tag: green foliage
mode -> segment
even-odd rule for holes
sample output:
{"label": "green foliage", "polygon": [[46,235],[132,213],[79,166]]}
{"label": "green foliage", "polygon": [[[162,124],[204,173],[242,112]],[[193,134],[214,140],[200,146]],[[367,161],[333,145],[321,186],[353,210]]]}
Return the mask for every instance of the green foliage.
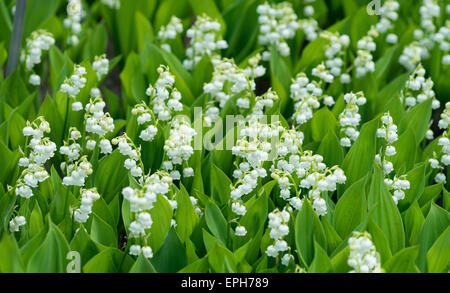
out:
{"label": "green foliage", "polygon": [[[372,52],[374,71],[357,78],[355,61],[358,57],[359,43],[380,20],[380,16],[368,14],[364,1],[309,1],[315,12],[310,19],[306,16],[305,1],[287,1],[302,24],[308,20],[317,19],[316,38],[311,38],[302,26],[286,42],[290,54],[282,54],[276,43],[262,44],[258,8],[265,0],[120,0],[120,8],[111,7],[102,1],[81,0],[85,12],[76,43],[71,44],[72,30],[64,25],[67,14],[67,1],[27,0],[21,49],[25,49],[33,32],[44,30],[52,34],[56,43],[41,52],[40,61],[30,71],[22,58],[13,74],[4,76],[13,26],[15,0],[3,0],[0,5],[0,273],[63,273],[77,267],[82,273],[271,273],[275,272],[346,273],[354,269],[349,260],[355,248],[349,244],[359,232],[368,232],[383,271],[389,273],[447,273],[450,269],[450,199],[445,141],[450,136],[439,120],[448,120],[446,107],[450,94],[450,66],[443,61],[448,52],[434,40],[428,57],[420,59],[428,78],[432,79],[434,92],[413,106],[407,106],[406,95],[418,96],[407,89],[412,72],[399,63],[402,53],[414,40],[414,31],[420,27],[419,4],[400,1],[399,17],[388,31],[400,37],[394,45],[386,41],[387,33],[375,37],[376,50]],[[242,153],[236,147],[243,124],[224,125],[228,115],[250,117],[260,110],[277,129],[299,135],[285,154],[279,152],[265,161],[259,159],[245,167],[257,150],[246,140]],[[50,124],[51,132],[42,133],[56,148],[53,156],[40,165],[48,176],[35,184],[28,182],[27,173],[37,171],[19,160],[31,156],[33,137],[25,135],[24,128],[42,118]],[[191,39],[186,31],[204,15],[221,24],[216,36],[228,45],[203,55],[189,69],[184,62],[201,47],[188,51]],[[342,69],[351,76],[348,84],[336,77],[328,83],[312,73],[313,69],[326,62],[330,43],[327,33],[349,36],[349,47],[342,49]],[[173,86],[180,94],[181,107],[167,120],[155,114],[155,95],[148,95],[149,84],[159,89],[161,64],[174,78]],[[170,148],[186,139],[175,130],[175,114],[183,114],[184,121],[196,131],[192,153],[179,164],[167,165],[173,158]],[[346,135],[341,114],[349,106],[344,94],[360,92],[367,100],[357,107],[358,121],[350,147],[341,142]],[[87,129],[87,119],[91,116],[85,106],[94,101],[106,102],[102,114],[113,119],[114,129],[102,136]],[[206,86],[221,73],[217,70],[218,59],[229,61],[225,74],[238,71],[248,89],[234,92],[232,81],[223,78],[219,96]],[[323,96],[309,93],[307,98],[316,97],[319,107],[305,105],[294,99],[295,79],[302,73],[323,92]],[[61,89],[70,80],[77,63],[86,69],[86,84],[75,97]],[[389,112],[399,138],[388,144],[378,132],[384,114]],[[82,160],[89,163],[92,170],[81,184],[67,184],[67,177]],[[346,178],[335,187],[318,192],[318,181],[306,188],[306,182],[317,174],[332,186],[340,169]],[[77,213],[86,201],[82,194],[87,190],[99,192],[84,222],[78,220]],[[133,223],[139,222],[144,210],[152,220],[143,237],[133,235]],[[290,152],[302,155],[312,153],[324,165],[298,165]],[[163,31],[176,15],[182,28],[173,38],[162,39]],[[223,119],[223,128],[207,125],[205,116],[212,106],[217,107],[217,117]],[[73,161],[61,152],[61,147],[77,142],[81,155]],[[289,233],[275,238],[274,214],[290,214],[280,222]],[[400,200],[398,190],[385,179],[407,179],[409,184]],[[98,76],[94,63],[103,54],[110,60],[106,73]],[[150,109],[152,120],[141,123],[135,113],[137,105]],[[151,123],[158,131],[152,141],[146,141],[141,134]],[[295,117],[304,105],[312,112],[305,123],[299,123]],[[275,240],[284,240],[287,248],[274,257],[270,255],[270,248],[279,244]],[[438,30],[449,21],[442,3],[442,17],[432,18]],[[392,163],[393,170],[389,172],[375,160],[377,153]],[[247,75],[254,59],[263,72],[254,78]],[[126,154],[117,137],[126,138],[136,153]],[[259,109],[262,97],[270,89],[276,98]],[[27,198],[17,191],[21,185],[32,186],[33,195]],[[280,176],[289,180],[289,201],[285,199]],[[144,177],[132,175],[131,161],[142,169]],[[14,218],[23,216],[27,222],[14,230]],[[246,183],[252,188],[236,197],[236,190]],[[127,187],[140,194],[138,203],[129,196]],[[102,140],[113,142],[111,152],[103,150]],[[32,73],[42,78],[39,86],[30,83]],[[81,132],[79,140],[71,137],[72,126]],[[320,213],[318,197],[324,201],[326,212]],[[395,147],[395,154],[386,155],[386,145]],[[261,139],[267,133],[258,128],[254,135]],[[78,101],[84,108],[77,112],[71,107]],[[157,191],[160,178],[167,192]],[[280,151],[272,143],[265,151]],[[144,207],[143,198],[152,199],[151,205]],[[101,97],[94,97],[93,88],[99,88]],[[334,103],[324,101],[325,96],[332,96]],[[281,142],[289,144],[291,138],[282,137]],[[235,212],[239,207],[246,210],[241,215]],[[310,176],[300,177],[303,168]],[[134,251],[137,245],[148,250]],[[215,145],[205,145],[208,137]],[[269,0],[271,5],[282,2]],[[198,106],[203,112],[198,118]]]}

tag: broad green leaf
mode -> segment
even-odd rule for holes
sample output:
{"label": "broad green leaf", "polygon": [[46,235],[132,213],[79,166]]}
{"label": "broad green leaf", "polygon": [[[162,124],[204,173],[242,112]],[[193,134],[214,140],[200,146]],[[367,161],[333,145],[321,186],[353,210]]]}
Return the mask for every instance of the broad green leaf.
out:
{"label": "broad green leaf", "polygon": [[359,180],[349,187],[344,193],[338,201],[336,205],[334,216],[335,228],[339,235],[343,238],[347,236],[361,223],[365,216],[367,212],[367,204],[365,188],[366,182],[366,178],[364,177]]}
{"label": "broad green leaf", "polygon": [[370,172],[372,168],[376,151],[376,131],[378,127],[378,119],[375,119],[366,123],[362,126],[360,135],[346,156],[343,163],[343,169],[347,178],[345,188],[347,188]]}
{"label": "broad green leaf", "polygon": [[116,248],[109,247],[90,259],[88,263],[83,266],[83,273],[116,273],[120,272],[125,273],[129,271],[133,265],[133,259],[128,255],[124,252]]}
{"label": "broad green leaf", "polygon": [[173,273],[177,272],[185,266],[187,265],[187,257],[185,249],[180,240],[176,232],[172,228],[167,235],[167,237],[162,245],[159,249],[153,256],[152,263],[157,271],[163,273]]}
{"label": "broad green leaf", "polygon": [[417,243],[418,237],[425,219],[416,200],[415,200],[406,211],[402,213],[402,216],[405,228],[406,244],[413,245]]}
{"label": "broad green leaf", "polygon": [[305,200],[301,209],[298,214],[296,218],[295,225],[295,239],[297,251],[299,257],[305,265],[309,266],[313,260],[314,252],[314,241],[317,241],[323,248],[327,248],[326,242],[326,238],[325,233],[318,217],[311,206],[309,201]]}
{"label": "broad green leaf", "polygon": [[24,273],[24,267],[20,252],[16,241],[12,235],[4,234],[0,242],[0,273]]}
{"label": "broad green leaf", "polygon": [[409,247],[401,250],[392,256],[392,257],[383,267],[387,273],[419,273],[419,271],[415,264],[415,260],[418,254],[418,247]]}
{"label": "broad green leaf", "polygon": [[205,215],[206,221],[208,228],[212,233],[216,237],[221,241],[223,245],[227,245],[228,235],[228,224],[222,213],[218,207],[214,204],[210,204],[206,206]]}
{"label": "broad green leaf", "polygon": [[405,133],[408,129],[412,129],[414,131],[416,140],[416,145],[418,145],[425,137],[426,132],[429,127],[428,122],[430,121],[432,109],[431,108],[432,99],[428,99],[427,101],[421,103],[414,107],[408,112],[404,115],[399,125],[399,134]]}
{"label": "broad green leaf", "polygon": [[156,271],[151,262],[142,254],[140,254],[136,261],[130,270],[129,273],[156,273]]}
{"label": "broad green leaf", "polygon": [[427,271],[426,255],[429,250],[442,233],[447,229],[450,224],[450,216],[448,212],[439,207],[433,203],[427,216],[424,222],[420,233],[418,239],[417,243],[419,247],[419,254],[416,262],[420,270],[424,272]]}
{"label": "broad green leaf", "polygon": [[90,234],[93,240],[103,245],[113,247],[117,247],[117,238],[116,234],[110,225],[94,213],[91,228],[91,232]]}
{"label": "broad green leaf", "polygon": [[227,203],[230,199],[230,194],[231,192],[230,187],[232,184],[230,180],[226,174],[216,166],[214,164],[211,169],[211,183],[215,196],[216,194],[216,199],[222,204],[223,204]]}
{"label": "broad green leaf", "polygon": [[433,245],[429,250],[427,254],[427,264],[429,273],[443,273],[448,272],[450,260],[450,227],[447,228],[436,240]]}
{"label": "broad green leaf", "polygon": [[199,220],[188,194],[184,186],[181,186],[180,190],[176,196],[177,204],[177,209],[175,219],[177,223],[176,231],[179,236],[181,241],[184,243],[189,240],[189,238],[193,231]]}
{"label": "broad green leaf", "polygon": [[328,273],[332,272],[333,269],[332,264],[325,250],[316,242],[314,242],[314,258],[308,270],[311,273]]}
{"label": "broad green leaf", "polygon": [[36,273],[61,273],[66,272],[66,266],[68,263],[66,256],[70,249],[66,239],[60,230],[50,221],[50,217],[46,217],[49,221],[49,229],[45,238],[42,243],[32,256],[27,267],[27,272]]}
{"label": "broad green leaf", "polygon": [[392,252],[395,253],[405,247],[405,237],[402,219],[399,211],[392,198],[392,196],[389,192],[385,183],[383,174],[380,168],[376,166],[372,177],[372,181],[368,197],[368,205],[370,210],[374,206],[374,211],[372,217],[374,221],[384,233],[389,243]]}

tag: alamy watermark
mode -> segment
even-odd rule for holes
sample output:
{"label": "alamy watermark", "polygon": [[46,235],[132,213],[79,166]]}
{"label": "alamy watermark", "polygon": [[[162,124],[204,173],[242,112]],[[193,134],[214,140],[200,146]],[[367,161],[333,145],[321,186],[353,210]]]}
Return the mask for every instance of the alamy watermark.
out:
{"label": "alamy watermark", "polygon": [[69,261],[66,267],[66,272],[69,273],[81,273],[81,257],[79,252],[75,251],[69,251],[65,259]]}
{"label": "alamy watermark", "polygon": [[381,13],[381,0],[372,0],[367,6],[367,10],[366,10],[369,15],[380,15]]}

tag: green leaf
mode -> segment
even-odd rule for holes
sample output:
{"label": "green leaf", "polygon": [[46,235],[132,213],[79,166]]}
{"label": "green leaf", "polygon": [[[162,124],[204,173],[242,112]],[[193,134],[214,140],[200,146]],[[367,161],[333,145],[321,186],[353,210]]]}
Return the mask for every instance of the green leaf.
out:
{"label": "green leaf", "polygon": [[196,213],[188,194],[185,188],[181,185],[180,191],[176,194],[177,205],[177,209],[175,219],[177,223],[176,231],[179,236],[181,241],[184,243],[188,240],[199,220],[197,213]]}
{"label": "green leaf", "polygon": [[372,237],[372,239],[377,251],[380,255],[381,259],[381,263],[382,265],[391,258],[392,254],[389,242],[386,236],[386,235],[380,227],[373,221],[371,217],[368,222],[368,230]]}
{"label": "green leaf", "polygon": [[227,203],[230,199],[230,194],[231,192],[230,187],[232,184],[230,180],[226,174],[220,169],[216,166],[212,164],[211,173],[211,184],[215,193],[214,191],[214,195],[217,195],[217,200],[222,204],[223,204]]}
{"label": "green leaf", "polygon": [[152,26],[148,19],[139,11],[136,11],[135,16],[135,21],[137,36],[136,38],[138,51],[141,52],[145,46],[146,42],[150,42],[153,41],[154,36],[153,35],[153,31]]}
{"label": "green leaf", "polygon": [[187,265],[187,257],[185,249],[180,240],[176,232],[171,228],[163,244],[153,257],[152,262],[157,271],[163,273],[174,273],[178,271]]}
{"label": "green leaf", "polygon": [[374,209],[372,217],[374,221],[384,233],[389,243],[392,252],[394,253],[405,247],[405,237],[402,219],[399,211],[392,198],[392,196],[389,192],[384,181],[384,177],[380,168],[376,166],[372,177],[372,181],[368,197],[368,203],[369,211],[373,206]]}
{"label": "green leaf", "polygon": [[410,183],[410,189],[405,191],[405,198],[399,202],[399,209],[404,210],[408,207],[417,199],[422,195],[424,190],[425,184],[425,166],[424,162],[407,173],[406,176]]}
{"label": "green leaf", "polygon": [[416,200],[411,205],[402,215],[403,220],[405,228],[406,244],[412,245],[416,244],[423,224],[425,219]]}
{"label": "green leaf", "polygon": [[314,258],[309,268],[308,272],[313,273],[328,273],[332,272],[333,268],[332,264],[325,250],[316,242],[314,242]]}
{"label": "green leaf", "polygon": [[367,204],[365,188],[366,182],[366,178],[364,177],[359,180],[349,187],[338,201],[335,208],[334,218],[335,226],[337,233],[343,238],[347,237],[362,221],[365,217],[367,213]]}
{"label": "green leaf", "polygon": [[60,224],[69,213],[69,208],[75,200],[72,194],[68,188],[62,184],[62,181],[57,172],[54,166],[52,166],[51,171],[51,179],[53,183],[53,187],[54,193],[53,200],[50,205],[50,214],[55,224]]}
{"label": "green leaf", "polygon": [[120,154],[119,150],[115,150],[109,155],[104,157],[99,161],[98,168],[94,174],[93,173],[95,185],[105,201],[109,203],[122,189],[126,185],[128,177],[128,173],[123,164],[126,158]]}
{"label": "green leaf", "polygon": [[162,196],[158,194],[157,200],[154,204],[150,212],[151,216],[154,221],[150,230],[151,237],[149,238],[151,248],[155,251],[159,249],[164,242],[169,232],[171,224],[172,216],[172,209],[168,201]]}
{"label": "green leaf", "polygon": [[428,121],[430,121],[432,109],[431,110],[432,98],[425,101],[414,107],[408,112],[404,115],[399,125],[399,134],[405,133],[408,129],[412,129],[414,131],[416,140],[416,145],[418,145],[425,137],[426,132],[429,128]]}
{"label": "green leaf", "polygon": [[347,178],[345,188],[347,188],[370,172],[373,165],[374,159],[376,152],[376,131],[378,127],[378,118],[371,121],[364,124],[361,129],[361,133],[357,140],[350,149],[343,162],[343,169]]}
{"label": "green leaf", "polygon": [[347,246],[343,249],[332,258],[331,261],[333,267],[333,271],[336,273],[348,273],[348,272],[353,269],[347,264],[347,262],[349,255],[349,247]]}
{"label": "green leaf", "polygon": [[439,237],[434,243],[432,247],[429,250],[426,256],[427,260],[428,270],[429,273],[443,273],[448,272],[450,261],[450,249],[449,251],[450,243],[450,227],[447,228]]}
{"label": "green leaf", "polygon": [[208,256],[208,261],[213,272],[218,273],[238,273],[238,261],[231,251],[230,251],[225,247],[219,244],[220,243],[215,243],[215,246],[209,251]]}
{"label": "green leaf", "polygon": [[0,242],[0,273],[24,273],[24,267],[20,252],[16,241],[12,235],[7,235],[5,234],[2,238]]}
{"label": "green leaf", "polygon": [[93,216],[91,228],[91,232],[90,234],[93,240],[103,245],[113,247],[117,247],[117,238],[116,234],[110,225],[94,213],[93,212]]}
{"label": "green leaf", "polygon": [[429,250],[442,233],[447,229],[450,224],[450,216],[448,212],[439,207],[433,203],[422,227],[417,243],[419,247],[419,254],[416,262],[420,270],[423,272],[427,271],[426,255]]}
{"label": "green leaf", "polygon": [[329,130],[325,137],[321,141],[320,145],[316,153],[323,156],[324,163],[328,166],[341,165],[344,159],[344,150],[340,144],[339,139],[333,131]]}
{"label": "green leaf", "polygon": [[414,166],[416,154],[417,142],[415,134],[413,129],[409,129],[405,131],[393,145],[396,150],[396,155],[393,156],[391,162],[393,163],[394,169],[400,171],[404,173],[412,169]]}
{"label": "green leaf", "polygon": [[226,31],[226,25],[223,19],[219,10],[216,5],[214,0],[202,0],[201,4],[198,3],[197,0],[188,0],[195,15],[200,16],[203,14],[205,14],[210,17],[220,22],[221,24],[221,31],[224,32]]}
{"label": "green leaf", "polygon": [[322,141],[323,137],[329,132],[337,133],[336,132],[338,125],[335,117],[327,107],[324,107],[317,111],[314,115],[311,121],[312,136],[315,141]]}
{"label": "green leaf", "polygon": [[179,273],[207,273],[209,269],[209,265],[207,257],[205,257],[203,258],[198,260],[190,264],[179,271]]}
{"label": "green leaf", "polygon": [[142,254],[140,254],[136,261],[130,270],[129,273],[156,273],[156,270],[149,260]]}
{"label": "green leaf", "polygon": [[419,271],[415,264],[415,260],[418,254],[418,247],[409,247],[401,250],[394,255],[392,257],[383,267],[387,273],[419,273]]}
{"label": "green leaf", "polygon": [[27,272],[36,273],[61,273],[66,272],[66,257],[69,250],[69,245],[67,241],[61,231],[51,222],[50,217],[48,217],[49,225],[49,229],[45,238],[42,243],[32,256],[28,264],[27,268]]}
{"label": "green leaf", "polygon": [[311,206],[308,200],[305,200],[301,209],[298,214],[296,218],[295,225],[295,239],[297,251],[299,258],[305,265],[309,266],[313,260],[314,252],[314,241],[317,241],[323,248],[327,248],[326,242],[326,238],[325,233],[318,217]]}
{"label": "green leaf", "polygon": [[101,250],[100,245],[95,243],[87,232],[84,227],[80,227],[73,237],[70,243],[70,249],[79,253],[81,258],[81,266],[87,263],[90,259],[98,254]]}
{"label": "green leaf", "polygon": [[124,273],[129,272],[133,264],[133,259],[128,255],[124,252],[116,248],[109,247],[90,259],[88,263],[83,266],[83,273],[116,273],[120,272]]}
{"label": "green leaf", "polygon": [[226,246],[228,238],[228,224],[222,213],[218,207],[214,204],[210,204],[206,206],[205,213],[205,217],[208,228],[212,233],[216,237],[222,242],[222,244]]}

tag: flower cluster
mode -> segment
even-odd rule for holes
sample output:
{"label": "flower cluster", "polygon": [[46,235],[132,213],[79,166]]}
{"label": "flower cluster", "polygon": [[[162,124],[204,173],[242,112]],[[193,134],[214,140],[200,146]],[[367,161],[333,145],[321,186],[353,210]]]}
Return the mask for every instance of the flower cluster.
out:
{"label": "flower cluster", "polygon": [[65,18],[63,23],[65,27],[70,30],[70,35],[67,41],[68,44],[76,46],[79,42],[78,34],[82,31],[81,21],[84,15],[84,12],[82,6],[81,0],[69,0],[67,7],[67,18]]}
{"label": "flower cluster", "polygon": [[201,60],[204,55],[212,56],[216,56],[219,50],[225,49],[229,46],[226,41],[222,39],[221,32],[221,24],[217,21],[204,14],[204,15],[198,17],[194,25],[186,31],[186,35],[190,40],[189,46],[186,50],[186,58],[183,62],[183,66],[188,70],[193,70],[196,64]]}
{"label": "flower cluster", "polygon": [[386,157],[393,157],[396,153],[396,149],[392,144],[398,140],[397,127],[393,122],[393,120],[389,113],[385,113],[381,118],[382,123],[382,127],[377,130],[377,137],[382,139],[386,141],[386,146],[382,148],[381,152],[375,156],[375,160],[377,164],[381,166],[385,174],[388,175],[394,170],[392,162],[388,161]]}
{"label": "flower cluster", "polygon": [[81,192],[81,203],[80,207],[75,210],[74,213],[74,218],[76,222],[80,223],[84,223],[88,220],[90,213],[91,215],[93,203],[100,198],[100,196],[96,188],[91,188],[93,189],[81,189],[80,194]]}
{"label": "flower cluster", "polygon": [[93,68],[97,75],[98,79],[99,80],[108,73],[109,69],[109,61],[106,57],[106,55],[100,55],[102,56],[97,56],[96,55],[95,60],[92,64]]}
{"label": "flower cluster", "polygon": [[296,124],[300,125],[304,124],[313,117],[313,110],[320,108],[320,100],[323,100],[324,104],[331,107],[334,103],[334,99],[329,96],[323,95],[323,91],[320,84],[314,81],[312,83],[304,73],[299,73],[295,78],[292,83],[290,87],[290,97],[294,102],[295,112],[293,115],[293,119]]}
{"label": "flower cluster", "polygon": [[339,122],[341,129],[342,137],[340,141],[341,146],[346,147],[351,147],[352,141],[356,141],[359,135],[358,127],[361,120],[361,115],[357,112],[359,112],[359,106],[363,106],[366,102],[366,97],[365,99],[363,92],[356,93],[358,94],[350,93],[344,95],[344,99],[346,103],[346,107],[342,112],[339,117]]}
{"label": "flower cluster", "polygon": [[244,71],[250,79],[255,79],[264,75],[266,71],[266,68],[262,65],[259,64],[262,58],[260,54],[258,53],[248,59],[248,67],[244,69]]}
{"label": "flower cluster", "polygon": [[113,131],[115,127],[114,124],[114,120],[108,112],[104,114],[105,102],[100,97],[94,98],[96,99],[91,99],[89,103],[85,107],[86,131],[90,133],[96,134],[101,137],[105,136],[108,133]]}
{"label": "flower cluster", "polygon": [[296,170],[296,174],[300,181],[300,187],[304,189],[308,190],[308,199],[312,202],[312,206],[318,216],[323,216],[327,214],[327,206],[326,202],[322,196],[324,192],[334,192],[337,188],[337,184],[344,184],[347,179],[342,169],[336,166],[328,169],[323,162],[323,157],[319,155],[314,155],[309,151],[305,151],[300,158],[299,166]]}
{"label": "flower cluster", "polygon": [[[263,168],[263,163],[270,158],[272,147],[272,140],[277,138],[282,127],[276,121],[269,124],[261,120],[259,115],[251,115],[248,120],[248,123],[241,128],[238,139],[235,145],[232,149],[232,154],[237,157],[235,164],[236,168],[232,174],[236,181],[231,187],[231,191],[230,196],[232,200],[233,212],[240,216],[244,215],[246,211],[241,199],[245,195],[249,194],[257,187],[259,179],[267,176],[266,169]],[[239,225],[235,232],[237,236],[244,236],[246,233],[245,227]]]}
{"label": "flower cluster", "polygon": [[141,252],[146,258],[153,258],[153,253],[151,248],[148,244],[148,239],[150,235],[149,231],[152,226],[153,222],[150,212],[158,199],[158,195],[166,196],[167,194],[172,193],[170,187],[172,183],[172,178],[166,174],[161,172],[157,172],[144,180],[142,187],[136,188],[127,187],[122,190],[122,194],[125,200],[129,201],[130,207],[130,217],[132,221],[127,228],[129,232],[129,238],[135,239],[135,243],[130,246],[130,254],[138,256]]}
{"label": "flower cluster", "polygon": [[381,273],[382,271],[380,259],[380,256],[371,240],[371,235],[367,232],[362,233],[360,232],[354,232],[352,237],[349,238],[348,243],[350,251],[349,257],[347,262],[349,266],[353,268],[349,273]]}
{"label": "flower cluster", "polygon": [[118,145],[119,152],[123,155],[127,157],[124,163],[125,168],[128,169],[133,177],[138,177],[142,182],[143,178],[143,174],[144,168],[141,159],[141,147],[136,147],[134,143],[131,138],[130,139],[126,133],[121,136],[113,139],[112,142],[114,145]]}
{"label": "flower cluster", "polygon": [[[434,46],[435,34],[437,30],[435,19],[440,16],[440,6],[436,0],[423,0],[420,9],[421,22],[420,23],[420,28],[414,31],[414,41],[409,45],[405,47],[399,61],[408,71],[413,71],[421,61],[427,59],[431,56],[430,53]],[[439,37],[435,40],[439,41]]]}
{"label": "flower cluster", "polygon": [[82,148],[80,144],[76,142],[81,138],[81,134],[76,128],[72,127],[69,131],[69,137],[68,141],[64,141],[64,145],[60,147],[60,153],[68,157],[69,161],[75,161],[79,159],[81,155]]}
{"label": "flower cluster", "polygon": [[168,67],[161,65],[158,69],[159,77],[156,82],[155,86],[149,85],[145,94],[150,97],[150,104],[153,108],[153,112],[157,119],[163,121],[168,121],[171,119],[173,112],[178,112],[183,110],[183,105],[180,101],[181,99],[181,95],[179,91],[174,87],[175,82],[175,78],[170,72]]}
{"label": "flower cluster", "polygon": [[311,18],[309,19],[303,19],[299,20],[299,26],[304,32],[307,40],[311,42],[317,38],[319,34],[319,30],[320,30],[318,22],[315,19]]}
{"label": "flower cluster", "polygon": [[158,38],[161,43],[161,48],[165,49],[166,51],[171,52],[171,47],[168,41],[176,38],[179,33],[180,35],[183,31],[183,26],[180,19],[175,16],[172,16],[169,23],[165,26],[162,26],[159,32],[158,33]]}
{"label": "flower cluster", "polygon": [[[41,63],[43,51],[48,51],[52,45],[54,45],[55,41],[52,34],[44,30],[38,30],[34,32],[30,36],[26,41],[26,47],[21,53],[21,62],[24,62],[27,71],[33,71],[33,69],[36,65]],[[29,83],[36,86],[39,86],[41,82],[40,76],[34,73],[29,77]]]}
{"label": "flower cluster", "polygon": [[85,67],[78,65],[74,65],[74,71],[70,78],[67,78],[61,86],[60,91],[68,94],[71,98],[75,98],[85,86],[87,81],[86,76],[87,72]]}
{"label": "flower cluster", "polygon": [[367,73],[375,71],[375,65],[372,54],[376,49],[376,44],[374,38],[378,37],[378,32],[375,27],[371,27],[367,35],[357,42],[358,51],[357,52],[357,57],[355,58],[354,65],[356,69],[356,77],[360,78],[365,76]]}
{"label": "flower cluster", "polygon": [[79,160],[69,163],[67,167],[67,175],[63,179],[63,185],[70,186],[78,186],[82,187],[85,185],[85,181],[88,176],[92,174],[93,170],[92,165],[88,160],[86,156],[82,156]]}
{"label": "flower cluster", "polygon": [[303,14],[308,18],[299,19],[299,26],[304,32],[307,40],[311,42],[312,41],[316,39],[319,35],[320,28],[318,23],[316,19],[313,17],[315,13],[314,7],[311,5],[309,5],[316,1],[314,0],[309,0],[305,1],[305,5],[306,4],[303,10]]}
{"label": "flower cluster", "polygon": [[[384,34],[393,29],[394,25],[393,24],[398,18],[398,11],[400,6],[398,2],[394,0],[387,0],[383,5],[380,10],[380,15],[381,17],[376,26],[377,31],[381,34]],[[389,33],[386,37],[386,42],[392,44],[396,44],[398,41],[398,36],[394,33]]]}
{"label": "flower cluster", "polygon": [[440,44],[440,48],[443,52],[444,56],[442,58],[442,64],[446,65],[450,65],[450,20],[446,20],[446,25],[441,27],[437,33],[433,36],[433,40],[438,43]]}
{"label": "flower cluster", "polygon": [[405,190],[408,190],[410,187],[410,182],[404,178],[406,178],[406,176],[402,176],[398,179],[395,175],[394,179],[385,178],[385,183],[388,188],[392,193],[393,190],[393,197],[392,197],[396,205],[397,203],[398,205],[398,201],[404,199],[405,197]]}
{"label": "flower cluster", "polygon": [[433,86],[434,84],[431,78],[425,79],[425,75],[426,71],[420,63],[415,71],[410,75],[409,79],[406,84],[405,90],[402,94],[402,98],[404,101],[405,106],[409,109],[413,107],[417,104],[421,103],[429,99],[433,99],[432,104],[432,109],[437,110],[440,106],[440,102],[436,98],[435,92],[433,90]]}
{"label": "flower cluster", "polygon": [[323,38],[328,40],[329,42],[325,50],[325,55],[326,59],[325,63],[326,67],[332,75],[333,79],[336,77],[340,77],[340,81],[345,84],[350,82],[350,76],[348,73],[344,73],[343,69],[346,65],[344,60],[346,60],[346,52],[348,47],[350,43],[350,39],[348,35],[336,33],[332,33],[327,31],[323,31],[320,36]]}
{"label": "flower cluster", "polygon": [[441,115],[441,119],[439,121],[438,125],[440,129],[448,129],[448,127],[450,124],[450,102],[447,102],[445,106],[445,108]]}
{"label": "flower cluster", "polygon": [[266,93],[261,96],[257,96],[255,99],[255,102],[252,109],[252,115],[263,115],[264,113],[264,109],[273,107],[274,104],[277,99],[278,101],[278,96],[276,92],[270,88]]}
{"label": "flower cluster", "polygon": [[[204,92],[208,94],[213,102],[218,104],[219,108],[223,108],[228,100],[232,97],[238,94],[244,98],[255,88],[255,83],[252,78],[251,80],[244,70],[237,66],[232,59],[217,59],[219,58],[213,60],[214,68],[213,76],[211,81],[203,86]],[[242,102],[238,103],[245,108],[250,108],[244,105],[245,104],[249,105],[249,100],[246,103]]]}
{"label": "flower cluster", "polygon": [[268,246],[266,250],[266,254],[270,257],[278,257],[279,253],[284,254],[282,258],[282,265],[288,266],[290,261],[294,257],[290,254],[291,249],[288,244],[284,239],[289,233],[289,228],[288,224],[291,216],[289,212],[285,210],[281,211],[277,209],[268,215],[269,220],[268,227],[271,229],[269,234],[271,239],[273,239],[274,243]]}
{"label": "flower cluster", "polygon": [[398,140],[397,127],[393,122],[393,120],[389,113],[385,113],[381,118],[382,123],[382,127],[377,130],[377,137],[382,139],[386,141],[386,145],[382,148],[380,153],[375,156],[375,161],[378,165],[382,167],[385,177],[386,177],[384,181],[389,189],[395,191],[392,198],[397,205],[398,201],[404,199],[405,195],[404,191],[410,188],[409,182],[406,178],[406,175],[401,176],[400,178],[394,177],[394,180],[389,179],[389,175],[394,169],[393,164],[386,157],[393,157],[396,153],[396,149],[393,145],[394,142]]}
{"label": "flower cluster", "polygon": [[334,80],[334,76],[330,73],[329,69],[326,67],[324,63],[322,63],[312,69],[312,75],[327,83],[331,84]]}
{"label": "flower cluster", "polygon": [[436,183],[446,182],[446,176],[444,172],[444,166],[450,165],[450,140],[448,137],[448,127],[450,123],[450,102],[446,103],[446,107],[441,115],[441,118],[438,125],[440,129],[444,129],[445,131],[438,141],[438,145],[442,147],[441,152],[437,153],[433,153],[433,158],[429,159],[429,162],[432,169],[439,170],[434,179]]}
{"label": "flower cluster", "polygon": [[139,137],[144,141],[152,141],[156,135],[158,131],[158,128],[152,123],[156,123],[153,112],[145,103],[140,103],[142,104],[135,105],[135,106],[132,110],[132,114],[136,116],[137,116],[137,121],[138,125],[144,125],[145,129],[141,131]]}
{"label": "flower cluster", "polygon": [[10,220],[9,225],[9,229],[11,233],[18,232],[21,226],[23,226],[26,224],[26,220],[24,216],[17,216]]}
{"label": "flower cluster", "polygon": [[49,176],[49,175],[44,166],[47,161],[53,157],[56,151],[56,144],[46,137],[44,137],[44,133],[50,133],[51,129],[49,124],[43,117],[39,117],[31,123],[27,121],[27,126],[23,130],[23,135],[26,137],[32,137],[26,149],[26,150],[30,150],[28,157],[24,157],[19,160],[19,167],[25,167],[16,183],[15,193],[19,196],[25,198],[29,198],[33,196],[32,188],[38,187],[38,183],[46,180]]}
{"label": "flower cluster", "polygon": [[409,45],[405,47],[399,59],[399,63],[404,66],[407,70],[412,71],[414,70],[421,61],[422,59],[426,59],[428,55],[428,53],[419,43],[415,42],[414,42]]}
{"label": "flower cluster", "polygon": [[[164,149],[166,153],[168,160],[163,164],[167,171],[172,171],[170,174],[174,180],[180,180],[181,174],[176,170],[174,170],[174,165],[182,165],[184,161],[188,161],[194,152],[192,145],[193,138],[196,133],[195,131],[187,121],[181,119],[177,119],[172,121],[172,126],[170,131],[169,138],[165,142]],[[186,177],[190,177],[194,175],[192,168],[185,168],[183,173]]]}
{"label": "flower cluster", "polygon": [[257,6],[257,12],[259,15],[258,20],[260,27],[260,34],[258,38],[258,43],[269,48],[266,48],[269,50],[263,52],[263,60],[268,61],[270,58],[272,46],[274,46],[281,56],[288,56],[290,53],[290,49],[286,41],[295,37],[297,29],[300,27],[297,17],[290,3],[284,2],[277,4],[271,5],[267,3]]}
{"label": "flower cluster", "polygon": [[253,96],[253,91],[255,88],[255,84],[254,79],[265,74],[265,68],[258,64],[261,58],[259,54],[249,59],[249,67],[242,69],[235,64],[233,59],[219,58],[213,58],[214,71],[211,81],[203,86],[204,93],[208,94],[210,100],[206,108],[206,114],[204,119],[205,125],[209,127],[218,116],[220,109],[224,108],[228,100],[235,96],[240,95],[235,104],[241,109],[250,109],[250,97]]}

